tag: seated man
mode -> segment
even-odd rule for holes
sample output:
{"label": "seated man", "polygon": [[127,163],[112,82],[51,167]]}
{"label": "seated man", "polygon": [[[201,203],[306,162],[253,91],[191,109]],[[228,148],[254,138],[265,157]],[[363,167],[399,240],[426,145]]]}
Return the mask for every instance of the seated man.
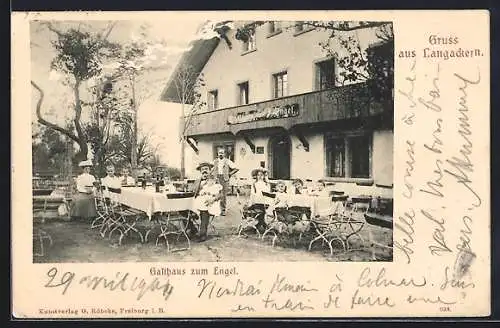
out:
{"label": "seated man", "polygon": [[221,209],[220,202],[221,196],[222,186],[216,182],[214,175],[208,175],[206,179],[206,184],[204,184],[200,190],[199,194],[195,198],[195,206],[198,210],[203,211],[207,210],[210,215],[219,216],[221,213]]}
{"label": "seated man", "polygon": [[[198,236],[198,241],[202,242],[207,239],[207,232],[210,216],[208,205],[212,205],[201,201],[204,200],[208,200],[207,195],[208,194],[205,189],[205,185],[214,185],[214,184],[208,181],[210,173],[214,165],[206,162],[203,162],[198,165],[197,169],[201,174],[200,178],[195,181],[193,189],[195,200],[195,210],[199,211],[200,225],[200,230]],[[199,217],[191,211],[183,211],[182,214],[190,218],[187,225],[187,229],[190,235],[193,235],[197,233],[196,227],[193,221]],[[216,198],[211,199],[215,202]]]}
{"label": "seated man", "polygon": [[135,186],[135,179],[131,176],[129,174],[130,171],[128,167],[126,166],[125,165],[122,169],[121,185],[124,186]]}

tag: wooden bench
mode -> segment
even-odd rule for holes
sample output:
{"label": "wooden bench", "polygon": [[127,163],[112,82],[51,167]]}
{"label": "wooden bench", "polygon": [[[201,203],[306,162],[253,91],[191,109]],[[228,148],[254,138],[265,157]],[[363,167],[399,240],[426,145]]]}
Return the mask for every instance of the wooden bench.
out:
{"label": "wooden bench", "polygon": [[[393,216],[391,215],[377,213],[368,211],[364,215],[365,219],[368,224],[376,226],[387,229],[393,229]],[[372,246],[377,246],[386,249],[393,249],[393,245],[386,245],[378,242],[374,240],[371,230],[369,228],[369,239]],[[372,259],[376,261],[375,253],[372,247]]]}
{"label": "wooden bench", "polygon": [[[56,218],[60,217],[58,211],[59,206],[63,204],[67,204],[71,200],[64,197],[44,196],[33,196],[33,215],[34,219],[42,219],[42,222],[46,218]],[[69,207],[68,210],[68,215],[64,217],[69,218]]]}
{"label": "wooden bench", "polygon": [[366,222],[372,225],[375,225],[384,228],[389,229],[393,229],[393,217],[388,215],[375,213],[373,212],[368,211],[368,212],[364,214]]}

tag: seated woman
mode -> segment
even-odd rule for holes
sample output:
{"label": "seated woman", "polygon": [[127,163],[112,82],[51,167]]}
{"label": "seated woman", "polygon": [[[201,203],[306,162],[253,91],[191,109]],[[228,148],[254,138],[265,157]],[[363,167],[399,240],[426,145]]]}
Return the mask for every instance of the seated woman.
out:
{"label": "seated woman", "polygon": [[83,173],[79,175],[76,179],[76,186],[77,192],[73,199],[73,205],[70,212],[72,218],[92,219],[96,217],[97,213],[94,200],[94,194],[93,196],[94,189],[93,185],[96,180],[94,176],[90,174],[90,170],[92,166],[92,162],[89,160],[79,162],[79,166],[83,168]]}
{"label": "seated woman", "polygon": [[[264,180],[264,169],[259,168],[253,170],[251,174],[255,180],[251,187],[251,195],[250,199],[258,200],[263,198],[261,197],[263,196],[262,192],[270,192],[271,188],[269,183]],[[258,221],[256,228],[260,231],[264,231],[266,227],[265,218],[265,204],[260,202],[258,203],[254,202],[244,210],[247,212],[258,212],[256,217]]]}

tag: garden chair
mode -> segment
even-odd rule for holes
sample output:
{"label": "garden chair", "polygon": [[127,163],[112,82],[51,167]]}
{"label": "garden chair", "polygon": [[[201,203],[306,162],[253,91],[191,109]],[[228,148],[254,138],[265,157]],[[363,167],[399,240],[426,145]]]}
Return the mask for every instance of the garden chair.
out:
{"label": "garden chair", "polygon": [[144,243],[144,237],[143,235],[136,226],[140,219],[144,218],[147,214],[142,211],[125,206],[119,202],[119,196],[121,193],[121,188],[107,188],[110,195],[110,204],[111,214],[108,221],[113,221],[108,225],[109,233],[109,239],[111,239],[114,232],[117,231],[120,235],[118,241],[118,245],[121,245],[124,237],[129,236],[133,231],[140,237],[141,243]]}
{"label": "garden chair", "polygon": [[257,217],[263,213],[261,211],[253,210],[248,210],[245,202],[240,194],[240,190],[236,190],[236,199],[238,210],[240,217],[240,222],[237,228],[237,236],[240,237],[242,233],[243,235],[245,230],[251,229],[255,231],[260,239],[261,234],[257,227],[257,225],[259,222]]}

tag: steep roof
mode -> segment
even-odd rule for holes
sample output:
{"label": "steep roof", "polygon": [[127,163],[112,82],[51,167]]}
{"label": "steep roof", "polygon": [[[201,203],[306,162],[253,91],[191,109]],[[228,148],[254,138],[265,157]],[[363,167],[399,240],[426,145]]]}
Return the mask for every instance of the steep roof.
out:
{"label": "steep roof", "polygon": [[[196,40],[192,42],[190,50],[186,51],[182,56],[173,72],[172,73],[164,89],[161,94],[160,99],[162,101],[180,103],[181,101],[177,92],[174,80],[178,74],[180,69],[185,65],[191,66],[197,74],[197,76],[192,77],[195,78],[199,75],[220,41],[219,38],[214,37],[214,38],[206,40],[207,39]],[[187,101],[190,103],[191,99]]]}

